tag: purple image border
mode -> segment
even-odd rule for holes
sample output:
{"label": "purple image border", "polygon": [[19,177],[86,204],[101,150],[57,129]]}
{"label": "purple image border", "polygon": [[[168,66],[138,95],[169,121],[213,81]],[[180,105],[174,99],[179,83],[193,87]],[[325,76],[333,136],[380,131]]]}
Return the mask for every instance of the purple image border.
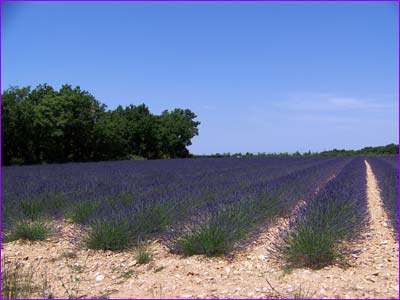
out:
{"label": "purple image border", "polygon": [[[398,129],[399,137],[398,144],[400,148],[400,119],[399,121],[400,115],[400,2],[397,3],[398,7]],[[398,214],[397,218],[398,223],[398,227],[399,229],[400,221],[400,198],[398,198]],[[400,171],[399,167],[398,168],[398,193],[400,189]],[[399,259],[398,266],[398,280],[400,280],[400,261]],[[397,236],[400,245],[400,236],[399,231],[398,229]],[[398,166],[399,166],[400,162],[400,152],[398,155]],[[398,295],[399,300],[400,298],[400,290],[399,288]],[[398,256],[400,256],[400,249],[398,249]]]}
{"label": "purple image border", "polygon": [[[2,181],[3,183],[2,176],[2,121],[1,123],[2,117],[2,106],[1,104],[0,107],[0,144],[1,142],[0,151],[0,163],[1,161],[0,168],[0,241],[1,245],[0,250],[0,270],[3,264],[2,261],[3,257],[2,255],[3,239],[2,220],[3,202],[2,194],[3,196],[2,187]],[[3,6],[3,2],[1,0],[0,7],[0,103],[2,104],[2,26],[3,20],[2,22],[3,17],[2,10]],[[2,269],[0,272],[0,290],[2,293]]]}
{"label": "purple image border", "polygon": [[[171,2],[240,2],[248,3],[257,2],[322,2],[394,2],[398,2],[398,105],[398,132],[400,133],[400,123],[399,119],[400,113],[400,39],[400,0],[322,0],[144,0],[118,0],[114,1],[106,0],[32,0],[10,0],[8,1],[0,0],[0,90],[2,93],[2,18],[3,2],[84,2],[143,2],[141,3],[150,2],[160,2],[164,3]],[[0,241],[2,246],[2,211],[3,207],[2,196],[2,167],[0,167],[0,233]],[[400,228],[400,198],[398,198],[398,224]],[[235,299],[240,300],[255,299],[257,298],[216,298],[219,299]],[[398,167],[398,191],[400,191],[400,170]],[[117,298],[120,299],[130,299],[147,300],[153,298]],[[2,123],[0,122],[0,142],[2,142]],[[0,272],[0,290],[2,290],[2,272]],[[400,277],[400,261],[399,259],[398,272],[398,281]],[[2,159],[2,147],[0,147],[0,161],[2,166],[1,157]],[[1,252],[2,254],[2,247],[0,247],[0,263],[2,259]],[[190,298],[193,299],[216,299],[214,298]],[[2,109],[0,105],[0,120],[2,116]],[[398,156],[398,165],[400,165],[400,153]],[[398,231],[397,237],[400,244],[400,236]],[[398,143],[400,147],[400,135],[398,137]],[[163,298],[166,299],[183,299],[181,298]],[[388,299],[386,298],[368,298],[371,299]],[[2,94],[0,94],[0,102],[2,102]],[[93,298],[78,298],[81,299],[95,299]],[[338,298],[323,298],[326,299],[340,299]],[[400,290],[398,293],[398,297],[400,300]],[[38,299],[36,298],[23,298],[26,299]],[[398,256],[400,256],[400,250],[399,248]],[[59,299],[69,299],[67,298],[56,298]]]}
{"label": "purple image border", "polygon": [[[116,2],[140,2],[144,3],[149,2],[242,2],[246,3],[255,2],[378,2],[376,3],[383,2],[400,2],[400,0],[0,0],[1,3],[6,2],[62,2],[66,3],[69,2],[111,2],[109,3]],[[246,297],[242,299],[247,299]]]}

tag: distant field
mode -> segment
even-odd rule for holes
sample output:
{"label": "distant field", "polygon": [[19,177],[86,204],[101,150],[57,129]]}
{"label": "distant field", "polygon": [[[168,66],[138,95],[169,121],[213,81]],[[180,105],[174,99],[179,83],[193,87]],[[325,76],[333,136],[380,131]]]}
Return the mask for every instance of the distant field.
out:
{"label": "distant field", "polygon": [[[84,225],[89,231],[85,240],[89,248],[117,250],[129,247],[141,240],[159,238],[174,252],[186,255],[199,254],[212,255],[227,254],[250,239],[261,224],[265,229],[278,217],[291,216],[293,220],[287,231],[282,233],[282,240],[277,246],[289,259],[296,261],[306,245],[293,245],[299,237],[305,238],[310,228],[316,231],[311,234],[313,239],[329,236],[331,240],[325,241],[331,248],[339,241],[354,238],[367,222],[366,181],[364,157],[288,157],[284,158],[224,158],[180,159],[145,161],[127,161],[8,167],[3,168],[3,233],[5,240],[18,239],[22,227],[29,231],[38,224],[48,231],[51,220],[62,218]],[[382,191],[384,206],[394,225],[397,229],[397,157],[367,157]],[[310,259],[309,264],[319,264],[323,262]],[[292,216],[295,208],[296,215]]]}

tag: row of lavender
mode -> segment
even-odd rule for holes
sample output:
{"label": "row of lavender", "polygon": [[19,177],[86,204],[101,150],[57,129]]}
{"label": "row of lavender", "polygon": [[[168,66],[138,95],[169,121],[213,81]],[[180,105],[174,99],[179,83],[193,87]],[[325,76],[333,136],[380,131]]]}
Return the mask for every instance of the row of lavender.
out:
{"label": "row of lavender", "polygon": [[374,174],[376,176],[383,204],[388,217],[391,224],[395,230],[396,234],[398,231],[398,156],[389,156],[387,157],[371,157],[367,159],[370,164]]}
{"label": "row of lavender", "polygon": [[183,226],[175,225],[168,233],[167,243],[172,250],[186,255],[201,254],[211,255],[226,254],[253,235],[258,224],[263,224],[263,230],[267,229],[271,222],[277,217],[290,214],[300,200],[309,201],[316,195],[316,191],[322,187],[337,173],[348,163],[350,159],[334,159],[308,167],[274,179],[266,183],[252,185],[231,195],[228,199],[211,203],[192,216],[189,222],[185,222]]}
{"label": "row of lavender", "polygon": [[[318,163],[310,159],[299,160],[265,161],[240,159],[235,161],[222,159],[223,160],[209,159],[207,160],[177,160],[109,162],[15,167],[3,167],[3,213],[5,217],[4,225],[11,224],[14,219],[18,219],[24,215],[21,206],[41,206],[51,214],[58,214],[66,209],[78,207],[87,202],[104,205],[113,204],[121,200],[127,202],[154,201],[164,199],[184,198],[186,194],[196,198],[196,194],[212,197],[214,193],[221,190],[218,186],[241,185],[254,179],[267,180],[274,175],[292,171],[281,167],[290,164],[292,169],[300,168],[305,165]],[[83,223],[89,218],[83,218]],[[269,166],[264,169],[265,164]],[[248,175],[247,179],[244,175]]]}
{"label": "row of lavender", "polygon": [[[14,167],[3,168],[3,229],[12,236],[13,229],[21,223],[34,222],[47,217],[66,217],[80,223],[88,225],[91,229],[87,242],[90,247],[108,249],[120,249],[141,238],[146,238],[152,235],[161,235],[174,250],[185,252],[185,241],[189,237],[198,235],[198,228],[216,228],[225,228],[223,232],[238,232],[229,236],[222,242],[223,248],[213,245],[204,247],[201,243],[192,252],[211,254],[229,251],[242,239],[251,235],[256,225],[274,217],[288,212],[300,198],[312,198],[316,189],[323,185],[348,162],[349,158],[308,158],[201,159],[112,162]],[[198,243],[198,238],[193,238],[194,244]]]}
{"label": "row of lavender", "polygon": [[318,268],[334,262],[337,258],[347,254],[349,250],[343,242],[357,238],[366,226],[369,217],[367,209],[366,184],[366,174],[364,158],[358,157],[351,160],[325,187],[324,189],[320,190],[315,198],[300,209],[297,214],[292,217],[289,227],[280,234],[280,238],[277,243],[276,247],[290,265],[297,266],[301,266],[314,267]]}

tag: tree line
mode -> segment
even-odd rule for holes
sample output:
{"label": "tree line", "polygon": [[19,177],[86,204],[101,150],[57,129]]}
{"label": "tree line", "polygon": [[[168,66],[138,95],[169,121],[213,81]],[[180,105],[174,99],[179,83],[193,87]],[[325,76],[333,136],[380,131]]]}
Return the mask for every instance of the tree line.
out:
{"label": "tree line", "polygon": [[206,155],[196,155],[193,157],[216,157],[214,158],[223,157],[269,157],[280,156],[278,157],[287,156],[295,156],[293,157],[302,156],[351,156],[355,155],[362,156],[398,155],[399,151],[399,146],[395,144],[390,144],[385,146],[367,147],[358,150],[354,150],[336,149],[326,151],[318,152],[313,152],[309,151],[307,152],[301,153],[297,151],[293,153],[286,152],[276,153],[267,153],[263,152],[253,153],[248,152],[244,153],[239,152],[237,153],[229,153],[231,152],[223,153],[218,153]]}
{"label": "tree line", "polygon": [[330,156],[351,155],[363,155],[370,156],[379,155],[377,156],[384,155],[398,155],[399,151],[399,146],[395,144],[390,144],[385,146],[365,147],[361,149],[357,150],[348,150],[340,149],[342,150],[335,149],[321,152],[320,155]]}
{"label": "tree line", "polygon": [[105,105],[88,92],[83,90],[79,86],[63,85],[58,91],[46,84],[42,84],[33,89],[28,86],[20,88],[12,87],[2,92],[2,165],[19,164],[54,163],[144,158],[148,159],[186,157],[190,155],[187,148],[191,143],[191,139],[198,134],[198,126],[200,122],[196,121],[197,115],[189,109],[175,109],[171,111],[165,110],[159,115],[152,114],[146,104],[130,105],[124,108],[120,105],[114,110],[107,110]]}

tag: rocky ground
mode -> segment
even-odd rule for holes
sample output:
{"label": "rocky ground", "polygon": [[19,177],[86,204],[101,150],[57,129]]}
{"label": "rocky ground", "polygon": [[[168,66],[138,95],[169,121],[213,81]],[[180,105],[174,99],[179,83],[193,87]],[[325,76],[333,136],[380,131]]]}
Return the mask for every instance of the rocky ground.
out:
{"label": "rocky ground", "polygon": [[20,260],[26,268],[33,267],[38,282],[44,279],[48,282],[40,296],[99,298],[99,297],[120,298],[242,298],[256,297],[260,298],[293,297],[332,298],[399,298],[398,273],[398,243],[383,211],[376,180],[367,162],[368,199],[371,224],[360,240],[352,244],[353,253],[347,262],[317,270],[305,269],[297,269],[289,271],[271,253],[272,243],[271,236],[287,223],[281,219],[267,232],[262,232],[255,241],[231,257],[211,258],[196,256],[186,258],[172,254],[158,241],[152,241],[149,246],[152,256],[148,264],[137,264],[134,251],[117,252],[88,250],[83,247],[80,238],[83,233],[79,226],[60,220],[56,226],[56,234],[48,240],[39,242],[24,242],[18,241],[2,245],[2,257]]}

